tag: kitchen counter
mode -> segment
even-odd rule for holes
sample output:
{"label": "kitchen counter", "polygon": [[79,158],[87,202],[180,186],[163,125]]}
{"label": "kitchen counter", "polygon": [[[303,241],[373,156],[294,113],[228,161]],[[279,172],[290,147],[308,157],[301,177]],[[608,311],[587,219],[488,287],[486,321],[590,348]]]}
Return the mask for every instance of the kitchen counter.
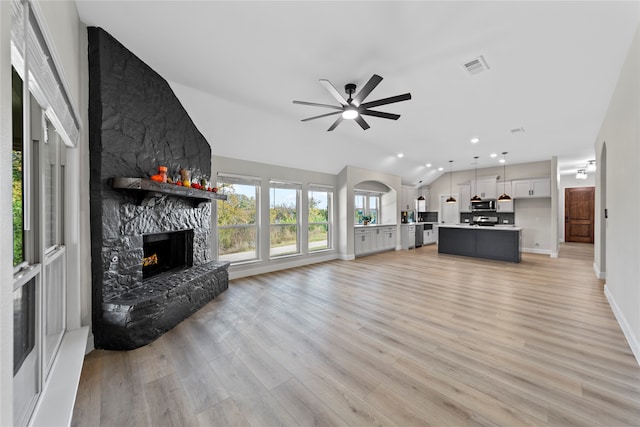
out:
{"label": "kitchen counter", "polygon": [[442,253],[515,262],[521,262],[522,228],[512,225],[480,226],[467,224],[439,224],[438,229],[439,236],[438,245],[438,252]]}
{"label": "kitchen counter", "polygon": [[482,226],[470,224],[443,224],[437,224],[440,228],[444,227],[451,228],[477,229],[481,229],[492,230],[513,231],[515,230],[520,231],[524,228],[518,226],[505,224],[501,225],[500,224],[492,226]]}
{"label": "kitchen counter", "polygon": [[354,227],[357,228],[367,228],[384,227],[388,227],[392,226],[396,228],[397,224],[369,224],[365,225],[361,224],[355,224]]}

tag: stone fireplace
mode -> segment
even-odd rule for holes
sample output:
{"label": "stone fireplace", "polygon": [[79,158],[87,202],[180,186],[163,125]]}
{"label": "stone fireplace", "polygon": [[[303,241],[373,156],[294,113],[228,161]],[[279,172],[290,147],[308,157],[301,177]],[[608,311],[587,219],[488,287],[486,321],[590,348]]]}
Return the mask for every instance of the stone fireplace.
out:
{"label": "stone fireplace", "polygon": [[[200,190],[172,187],[147,180],[161,166],[167,166],[170,176],[182,168],[193,170],[194,175],[209,176],[211,171],[211,148],[197,129],[165,80],[101,28],[89,28],[89,78],[90,188],[92,259],[92,310],[95,347],[109,349],[133,349],[151,342],[228,288],[228,263],[214,261],[211,254],[211,223],[215,197]],[[132,185],[114,185],[123,177]],[[146,187],[134,184],[144,182]]]}

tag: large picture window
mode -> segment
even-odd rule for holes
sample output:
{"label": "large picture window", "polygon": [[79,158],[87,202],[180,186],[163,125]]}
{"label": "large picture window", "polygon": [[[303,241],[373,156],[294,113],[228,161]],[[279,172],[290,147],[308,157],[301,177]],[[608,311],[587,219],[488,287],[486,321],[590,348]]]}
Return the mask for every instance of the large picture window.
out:
{"label": "large picture window", "polygon": [[367,218],[370,224],[379,224],[381,220],[380,215],[381,198],[379,193],[356,191],[354,200],[355,206],[354,212],[355,216],[354,220],[356,224],[363,224]]}
{"label": "large picture window", "polygon": [[299,233],[299,204],[301,189],[301,185],[299,184],[271,180],[270,183],[269,195],[270,203],[270,257],[276,257],[296,254],[300,254]]}
{"label": "large picture window", "polygon": [[332,231],[331,227],[332,199],[333,193],[331,189],[322,187],[310,186],[308,192],[308,248],[309,252],[331,249],[331,235]]}
{"label": "large picture window", "polygon": [[218,200],[217,204],[218,228],[218,259],[235,263],[256,260],[258,256],[258,241],[259,195],[260,183],[259,178],[243,177],[228,175],[219,175],[217,185],[220,192],[227,195],[227,201]]}

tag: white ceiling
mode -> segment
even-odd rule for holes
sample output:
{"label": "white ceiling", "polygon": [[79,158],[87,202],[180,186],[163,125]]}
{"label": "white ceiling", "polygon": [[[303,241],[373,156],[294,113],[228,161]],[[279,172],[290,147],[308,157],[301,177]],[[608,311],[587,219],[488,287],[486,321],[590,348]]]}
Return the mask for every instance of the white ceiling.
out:
{"label": "white ceiling", "polygon": [[[562,172],[571,173],[594,157],[594,143],[639,20],[638,1],[463,2],[411,1],[282,1],[80,1],[76,3],[82,22],[103,28],[167,80],[217,155],[336,174],[348,164],[401,176],[404,185],[428,184],[442,174],[435,169],[454,159],[453,170],[472,169],[473,157],[479,155],[478,168],[498,165],[488,154],[508,151],[508,164],[551,159],[557,155]],[[371,128],[364,131],[353,121],[344,121],[333,132],[326,132],[336,116],[305,122],[299,120],[332,110],[293,104],[292,100],[336,104],[318,80],[328,78],[342,94],[345,83],[356,83],[360,89],[374,73],[385,78],[366,101],[410,92],[413,99],[375,109],[402,115],[398,121],[366,116]],[[491,69],[471,77],[461,64],[483,55]],[[469,138],[479,137],[481,142],[472,145]],[[524,132],[512,133],[513,128],[524,128]]]}

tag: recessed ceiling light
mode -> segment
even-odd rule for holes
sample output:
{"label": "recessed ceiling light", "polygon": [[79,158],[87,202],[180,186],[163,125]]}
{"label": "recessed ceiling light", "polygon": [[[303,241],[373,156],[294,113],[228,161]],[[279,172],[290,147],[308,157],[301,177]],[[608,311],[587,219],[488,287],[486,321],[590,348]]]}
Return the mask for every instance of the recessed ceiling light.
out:
{"label": "recessed ceiling light", "polygon": [[493,158],[497,157],[497,153],[494,153],[490,154],[490,157]]}
{"label": "recessed ceiling light", "polygon": [[470,141],[473,145],[474,144],[479,142],[479,138],[478,137],[474,137],[470,139]]}
{"label": "recessed ceiling light", "polygon": [[431,163],[427,163],[426,166],[427,167],[431,167],[432,166]]}
{"label": "recessed ceiling light", "polygon": [[398,158],[402,158],[404,156],[403,153],[398,153],[397,156]]}
{"label": "recessed ceiling light", "polygon": [[444,168],[443,167],[439,167],[438,170],[439,171],[443,171]]}

